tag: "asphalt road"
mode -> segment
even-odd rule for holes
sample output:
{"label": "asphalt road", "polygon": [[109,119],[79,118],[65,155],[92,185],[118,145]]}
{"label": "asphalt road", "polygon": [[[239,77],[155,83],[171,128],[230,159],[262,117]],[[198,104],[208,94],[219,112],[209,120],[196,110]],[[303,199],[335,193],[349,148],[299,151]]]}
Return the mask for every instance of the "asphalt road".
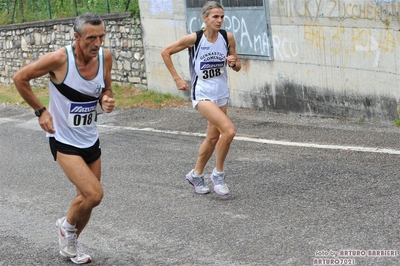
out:
{"label": "asphalt road", "polygon": [[[198,148],[204,137],[206,123],[197,112],[189,107],[182,108],[117,110],[113,113],[99,115],[99,127],[102,150],[104,199],[94,211],[92,219],[79,240],[93,260],[92,265],[336,265],[400,265],[399,197],[399,158],[400,152],[399,129],[389,123],[381,124],[370,122],[359,123],[325,118],[313,118],[290,114],[281,114],[230,108],[229,113],[237,128],[237,136],[233,143],[226,163],[227,181],[231,192],[229,196],[222,197],[215,194],[197,195],[183,177],[193,168]],[[51,155],[46,138],[31,110],[2,105],[0,110],[0,265],[74,265],[58,254],[55,220],[65,214],[75,191]],[[206,169],[209,174],[214,166],[213,157]]]}

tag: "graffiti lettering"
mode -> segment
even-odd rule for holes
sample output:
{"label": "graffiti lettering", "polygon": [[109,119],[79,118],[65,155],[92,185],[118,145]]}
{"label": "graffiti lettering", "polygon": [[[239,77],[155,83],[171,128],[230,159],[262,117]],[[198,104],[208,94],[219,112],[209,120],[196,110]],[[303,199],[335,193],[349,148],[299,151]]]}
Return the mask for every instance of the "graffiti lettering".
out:
{"label": "graffiti lettering", "polygon": [[[330,52],[336,55],[343,53],[348,54],[351,52],[365,52],[370,53],[375,57],[373,65],[377,68],[382,53],[394,53],[399,42],[396,38],[392,30],[386,29],[373,29],[353,27],[351,28],[346,28],[342,25],[331,27],[324,27],[317,25],[304,25],[304,39],[317,48],[325,49],[329,49]],[[345,38],[347,35],[350,40],[346,42]]]}
{"label": "graffiti lettering", "polygon": [[380,21],[384,23],[395,21],[400,21],[400,0],[375,0],[375,4],[364,2],[366,3],[358,3],[361,1],[329,0],[325,1],[319,0],[278,0],[278,14],[281,16],[293,17],[294,16],[306,18],[312,21],[322,17],[332,19],[338,19],[342,20],[349,19],[365,19],[375,21]]}
{"label": "graffiti lettering", "polygon": [[281,39],[276,35],[273,36],[274,52],[274,56],[275,58],[279,58],[282,60],[289,59],[293,57],[297,57],[299,52],[299,49],[296,43],[288,41],[285,37],[281,42]]}
{"label": "graffiti lettering", "polygon": [[[224,28],[234,34],[238,47],[239,48],[244,46],[248,47],[256,53],[263,55],[270,56],[270,49],[271,45],[266,31],[259,34],[251,34],[248,29],[246,20],[243,16],[242,18],[235,16],[224,16]],[[201,25],[200,18],[194,17],[189,19],[189,28],[192,33],[198,30],[197,25]]]}
{"label": "graffiti lettering", "polygon": [[324,31],[325,30],[321,27],[323,26],[311,25],[305,25],[304,28],[304,39],[308,41],[312,44],[319,48],[325,48],[325,43],[326,39]]}

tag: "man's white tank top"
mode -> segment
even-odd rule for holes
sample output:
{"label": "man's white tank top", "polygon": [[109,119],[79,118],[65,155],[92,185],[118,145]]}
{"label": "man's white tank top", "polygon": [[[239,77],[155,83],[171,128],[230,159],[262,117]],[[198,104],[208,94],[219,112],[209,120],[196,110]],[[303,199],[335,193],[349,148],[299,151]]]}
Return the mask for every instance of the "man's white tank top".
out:
{"label": "man's white tank top", "polygon": [[71,44],[65,47],[68,59],[67,73],[62,83],[54,83],[51,79],[49,84],[50,90],[50,98],[49,111],[52,116],[55,130],[55,134],[46,133],[47,137],[54,137],[59,142],[81,148],[87,148],[93,146],[99,136],[96,124],[96,108],[100,94],[105,87],[104,76],[104,59],[103,48],[100,48],[98,56],[98,68],[96,77],[89,80],[82,77],[77,68],[75,59],[74,50]]}
{"label": "man's white tank top", "polygon": [[198,45],[189,49],[189,59],[191,79],[192,85],[191,90],[191,99],[196,100],[207,99],[216,100],[225,98],[229,98],[229,93],[227,79],[226,57],[228,53],[228,45],[222,34],[218,31],[218,39],[213,43],[209,42],[203,34],[202,35]]}

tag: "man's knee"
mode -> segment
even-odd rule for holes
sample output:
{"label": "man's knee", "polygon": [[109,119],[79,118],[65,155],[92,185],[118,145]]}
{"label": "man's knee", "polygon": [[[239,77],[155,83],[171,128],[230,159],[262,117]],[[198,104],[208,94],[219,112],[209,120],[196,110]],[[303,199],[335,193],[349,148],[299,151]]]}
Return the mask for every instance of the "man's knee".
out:
{"label": "man's knee", "polygon": [[101,186],[97,188],[96,188],[88,194],[85,198],[85,201],[86,199],[88,205],[89,205],[93,208],[97,206],[101,203],[104,193],[102,188]]}

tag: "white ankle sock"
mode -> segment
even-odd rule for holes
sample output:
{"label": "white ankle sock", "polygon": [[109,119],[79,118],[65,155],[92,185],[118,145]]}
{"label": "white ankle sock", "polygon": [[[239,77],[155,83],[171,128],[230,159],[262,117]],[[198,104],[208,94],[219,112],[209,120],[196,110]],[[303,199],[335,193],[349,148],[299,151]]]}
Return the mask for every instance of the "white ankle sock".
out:
{"label": "white ankle sock", "polygon": [[194,177],[201,177],[204,175],[202,174],[197,174],[193,169],[192,173]]}
{"label": "white ankle sock", "polygon": [[216,167],[215,169],[214,167],[213,174],[219,175],[223,175],[224,173],[225,172],[220,172],[216,171]]}
{"label": "white ankle sock", "polygon": [[65,219],[62,225],[66,230],[75,230],[75,225],[72,225],[68,223],[66,219]]}

